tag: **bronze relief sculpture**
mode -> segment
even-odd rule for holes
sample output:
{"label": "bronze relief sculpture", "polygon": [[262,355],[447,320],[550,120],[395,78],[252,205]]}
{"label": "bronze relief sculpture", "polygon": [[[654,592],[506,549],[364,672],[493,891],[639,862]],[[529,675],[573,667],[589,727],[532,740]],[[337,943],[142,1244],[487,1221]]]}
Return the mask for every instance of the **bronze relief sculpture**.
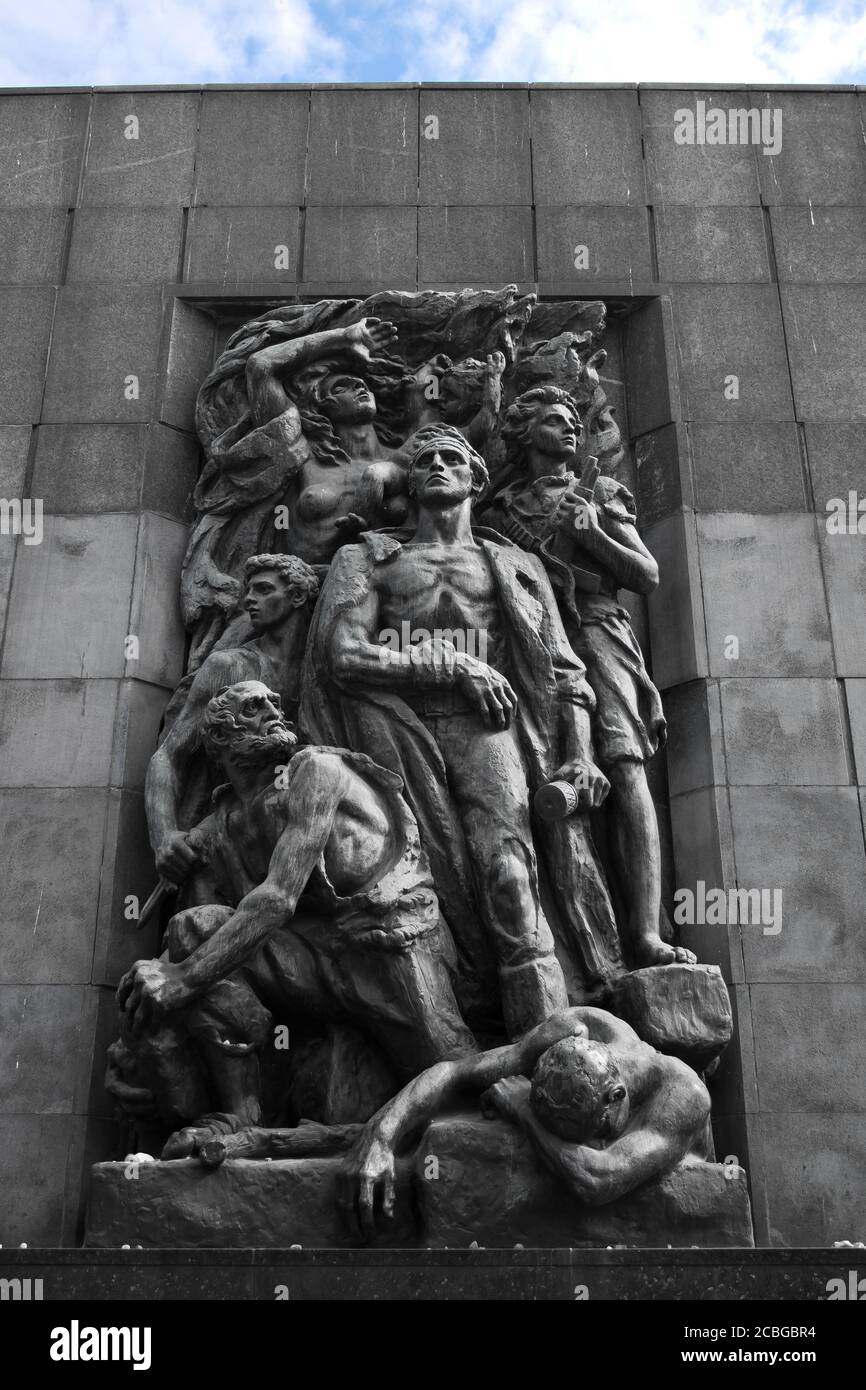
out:
{"label": "bronze relief sculpture", "polygon": [[[416,1186],[413,1243],[444,1243],[441,1213],[406,1155],[427,1153],[434,1134],[460,1154],[482,1232],[496,1227],[497,1187],[520,1173],[525,1190],[502,1231],[547,1244],[538,1185],[550,1184],[571,1239],[605,1243],[585,1213],[601,1207],[646,1243],[659,1242],[658,1220],[676,1243],[697,1243],[676,1183],[697,1184],[714,1239],[743,1244],[748,1218],[714,1182],[706,1074],[730,1034],[730,1007],[720,973],[668,938],[657,815],[645,769],[665,740],[665,716],[619,591],[648,594],[659,578],[620,468],[625,450],[602,384],[604,306],[589,302],[542,304],[510,287],[498,292],[388,294],[275,309],[236,332],[199,392],[198,423],[206,458],[181,588],[191,643],[189,672],[171,702],[148,778],[146,812],[164,890],[178,892],[158,959],[138,961],[120,985],[121,1035],[112,1049],[108,1080],[135,1148],[160,1149],[167,1174],[253,1159],[321,1164],[347,1240],[380,1239],[402,1183]],[[510,1145],[509,1176],[486,1159],[492,1140]],[[636,981],[645,1005],[637,1014],[627,1004]]]}

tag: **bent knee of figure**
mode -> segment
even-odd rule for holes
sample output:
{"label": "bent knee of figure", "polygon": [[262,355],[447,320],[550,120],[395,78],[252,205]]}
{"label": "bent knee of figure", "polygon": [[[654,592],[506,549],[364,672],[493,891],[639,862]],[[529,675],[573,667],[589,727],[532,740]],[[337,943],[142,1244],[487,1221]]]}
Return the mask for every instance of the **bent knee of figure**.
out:
{"label": "bent knee of figure", "polygon": [[508,841],[490,865],[489,889],[495,918],[498,957],[501,965],[518,966],[553,951],[553,939],[540,905],[535,857],[528,846],[518,841]]}
{"label": "bent knee of figure", "polygon": [[170,962],[176,963],[185,959],[233,915],[233,909],[223,905],[213,904],[207,904],[185,909],[175,914],[170,921],[166,933],[166,943]]}
{"label": "bent knee of figure", "polygon": [[213,986],[205,995],[192,1006],[186,1020],[189,1033],[200,1041],[213,1044],[229,1055],[240,1055],[263,1047],[270,1035],[273,1024],[273,1015],[261,1002],[250,985],[244,979],[230,977]]}

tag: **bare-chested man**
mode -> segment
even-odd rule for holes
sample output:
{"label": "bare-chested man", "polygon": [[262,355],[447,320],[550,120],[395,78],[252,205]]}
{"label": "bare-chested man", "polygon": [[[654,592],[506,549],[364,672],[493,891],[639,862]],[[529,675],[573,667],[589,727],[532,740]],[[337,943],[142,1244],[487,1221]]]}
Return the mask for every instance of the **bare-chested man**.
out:
{"label": "bare-chested man", "polygon": [[310,615],[319,587],[313,568],[294,555],[257,555],[247,560],[244,571],[245,588],[242,604],[255,636],[243,645],[214,651],[176,693],[166,717],[171,719],[167,733],[149,763],[145,795],[149,832],[160,876],[179,884],[196,861],[185,832],[207,807],[202,805],[198,816],[187,792],[194,760],[203,761],[202,738],[204,715],[209,701],[227,686],[242,680],[260,680],[279,693],[288,718],[294,719],[297,707],[300,670]]}
{"label": "bare-chested man", "polygon": [[[406,1080],[436,1060],[473,1053],[477,1045],[458,1012],[448,975],[448,944],[414,820],[402,797],[400,780],[362,754],[327,748],[300,747],[281,714],[279,697],[258,681],[236,683],[208,704],[203,729],[205,749],[220,762],[229,783],[212,814],[195,829],[200,859],[189,886],[195,906],[175,915],[168,929],[168,951],[159,959],[137,961],[121,982],[122,1036],[151,1087],[167,1125],[187,1124],[215,1107],[253,1125],[261,1120],[257,1055],[274,1022],[343,1020],[367,1031],[383,1048],[399,1078]],[[190,1055],[194,1054],[199,1072],[191,1074]]]}
{"label": "bare-chested man", "polygon": [[689,1155],[706,1158],[705,1138],[711,1100],[703,1082],[685,1062],[662,1054],[640,1040],[628,1024],[599,1008],[577,1007],[556,1014],[516,1043],[461,1060],[439,1063],[415,1079],[370,1119],[345,1163],[340,1182],[340,1199],[350,1220],[357,1221],[368,1240],[374,1237],[377,1210],[389,1218],[394,1212],[396,1150],[438,1114],[475,1094],[487,1114],[497,1113],[526,1131],[542,1163],[557,1175],[576,1198],[593,1206],[609,1203],[667,1171]]}
{"label": "bare-chested man", "polygon": [[[431,426],[419,431],[408,483],[418,507],[418,527],[406,542],[378,535],[340,551],[327,578],[308,644],[301,719],[317,738],[363,748],[404,777],[407,797],[419,821],[443,907],[460,946],[459,904],[445,896],[457,882],[464,902],[471,896],[498,974],[501,1008],[509,1036],[517,1036],[569,1002],[541,893],[530,811],[531,794],[546,779],[561,777],[580,782],[579,806],[599,806],[609,785],[589,756],[589,719],[594,702],[582,666],[567,643],[543,564],[504,542],[472,534],[471,505],[487,476],[483,462],[456,428]],[[551,829],[543,846],[556,901],[572,935],[563,934],[563,953],[574,947],[585,986],[593,988],[616,972],[618,963],[604,953],[616,936],[603,885],[594,877],[591,846],[566,837],[582,831],[579,816],[566,832]],[[384,634],[412,631],[412,649],[395,651]]]}

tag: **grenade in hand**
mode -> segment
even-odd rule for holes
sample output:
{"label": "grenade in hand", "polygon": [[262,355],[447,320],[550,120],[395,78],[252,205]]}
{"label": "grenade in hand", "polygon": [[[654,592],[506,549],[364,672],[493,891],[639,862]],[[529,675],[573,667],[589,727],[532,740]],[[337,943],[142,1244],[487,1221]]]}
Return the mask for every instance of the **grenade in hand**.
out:
{"label": "grenade in hand", "polygon": [[564,820],[578,811],[578,793],[575,786],[570,782],[562,780],[547,783],[538,789],[534,797],[534,809],[540,819],[547,821]]}

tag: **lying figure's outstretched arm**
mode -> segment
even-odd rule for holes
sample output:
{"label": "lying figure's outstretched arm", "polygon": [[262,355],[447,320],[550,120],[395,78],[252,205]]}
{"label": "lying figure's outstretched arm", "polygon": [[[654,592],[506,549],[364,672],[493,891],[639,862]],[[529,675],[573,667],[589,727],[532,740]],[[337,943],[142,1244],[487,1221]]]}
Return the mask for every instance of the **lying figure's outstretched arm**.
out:
{"label": "lying figure's outstretched arm", "polygon": [[402,1141],[466,1094],[481,1095],[502,1078],[531,1074],[540,1055],[557,1041],[586,1032],[578,1007],[559,1012],[514,1043],[476,1055],[438,1063],[418,1075],[368,1121],[356,1146],[346,1161],[338,1185],[338,1200],[351,1224],[356,1222],[369,1240],[375,1235],[375,1209],[377,1197],[381,1199],[383,1216],[393,1217],[395,1193],[395,1153]]}

